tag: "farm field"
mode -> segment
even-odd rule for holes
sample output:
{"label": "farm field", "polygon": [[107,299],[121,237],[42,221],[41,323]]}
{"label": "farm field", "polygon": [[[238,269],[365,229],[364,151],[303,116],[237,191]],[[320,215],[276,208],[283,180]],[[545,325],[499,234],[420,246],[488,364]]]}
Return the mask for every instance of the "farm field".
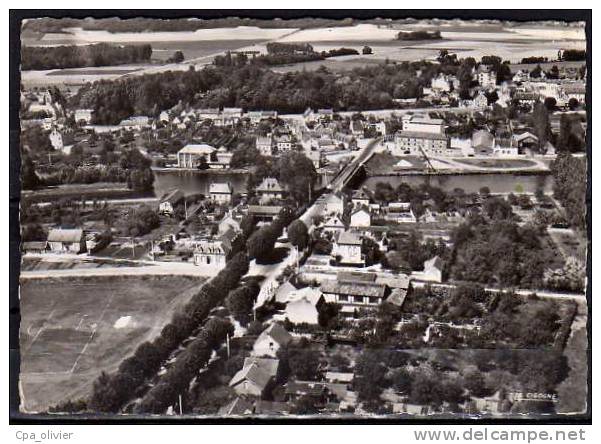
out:
{"label": "farm field", "polygon": [[113,372],[123,359],[132,353],[139,344],[155,337],[169,320],[173,312],[187,302],[204,281],[204,278],[175,277],[118,277],[107,277],[64,279],[39,279],[23,281],[20,288],[21,318],[20,342],[21,358],[20,390],[22,399],[21,409],[28,412],[45,411],[48,407],[69,399],[76,400],[89,394],[94,380],[102,371]]}

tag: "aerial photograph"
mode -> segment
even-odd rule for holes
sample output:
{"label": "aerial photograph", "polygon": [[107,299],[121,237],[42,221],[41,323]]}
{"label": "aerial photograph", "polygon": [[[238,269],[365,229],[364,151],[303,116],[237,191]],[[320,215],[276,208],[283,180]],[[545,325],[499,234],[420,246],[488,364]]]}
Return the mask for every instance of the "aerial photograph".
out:
{"label": "aerial photograph", "polygon": [[589,322],[590,262],[588,85],[587,21],[543,20],[531,13],[522,20],[376,16],[372,18],[202,16],[160,17],[30,17],[20,21],[19,78],[13,85],[19,124],[11,156],[20,157],[19,228],[16,301],[19,363],[15,378],[19,415],[53,417],[268,418],[275,420],[472,418],[565,418],[589,413]]}

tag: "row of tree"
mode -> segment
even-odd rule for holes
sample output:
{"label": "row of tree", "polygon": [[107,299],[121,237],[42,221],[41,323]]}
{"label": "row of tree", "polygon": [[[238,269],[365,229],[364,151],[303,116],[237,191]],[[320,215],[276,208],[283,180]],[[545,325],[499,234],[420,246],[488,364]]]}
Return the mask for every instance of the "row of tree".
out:
{"label": "row of tree", "polygon": [[[151,342],[146,342],[139,346],[133,355],[122,362],[117,371],[110,375],[103,372],[95,382],[89,404],[90,410],[98,412],[119,412],[128,401],[142,394],[145,382],[156,374],[160,367],[180,344],[196,331],[214,307],[222,303],[226,294],[237,286],[240,279],[248,270],[248,256],[244,253],[239,253],[231,259],[223,270],[200,289],[182,309],[174,314],[170,323],[163,327],[160,336]],[[147,412],[166,409],[168,405],[172,404],[183,384],[188,384],[191,378],[205,361],[203,357],[209,349],[216,346],[230,329],[226,324],[215,321],[199,331],[191,349],[178,357],[177,364],[170,368],[167,377],[162,379],[144,399],[139,408]],[[194,358],[194,351],[199,353],[198,357]],[[187,364],[191,366],[184,370]]]}
{"label": "row of tree", "polygon": [[561,203],[565,210],[565,215],[568,222],[576,228],[582,230],[586,230],[587,212],[587,203],[586,205],[588,176],[587,169],[587,161],[586,157],[576,157],[567,152],[560,152],[551,167],[554,180],[554,197]]}
{"label": "row of tree", "polygon": [[113,45],[105,43],[87,45],[51,46],[23,46],[21,52],[21,69],[26,70],[44,70],[70,68],[111,66],[134,63],[147,62],[152,54],[152,48],[150,44],[136,45]]}

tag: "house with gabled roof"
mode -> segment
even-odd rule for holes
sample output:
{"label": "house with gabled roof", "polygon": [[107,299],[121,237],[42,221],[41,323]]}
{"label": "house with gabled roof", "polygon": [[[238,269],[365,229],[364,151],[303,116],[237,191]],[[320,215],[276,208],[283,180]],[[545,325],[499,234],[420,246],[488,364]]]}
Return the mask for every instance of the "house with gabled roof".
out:
{"label": "house with gabled roof", "polygon": [[288,280],[279,286],[275,292],[274,300],[279,303],[284,303],[288,302],[288,297],[290,293],[297,290],[295,286],[293,286]]}
{"label": "house with gabled roof", "polygon": [[284,328],[281,324],[273,323],[259,335],[253,346],[253,355],[260,357],[265,356],[272,357],[276,357],[277,352],[280,348],[285,347],[291,342],[292,336]]}
{"label": "house with gabled roof", "polygon": [[320,289],[324,295],[326,302],[334,302],[342,306],[342,311],[347,313],[352,312],[356,309],[374,307],[379,305],[384,299],[388,288],[383,284],[364,282],[341,282],[334,280],[326,280],[321,283]]}
{"label": "house with gabled roof", "polygon": [[350,221],[350,227],[355,228],[366,228],[371,226],[371,217],[370,212],[363,208],[359,208],[359,209],[355,211],[351,214]]}
{"label": "house with gabled roof", "polygon": [[239,234],[239,233],[229,227],[225,232],[215,239],[204,239],[197,243],[193,253],[195,265],[214,268],[217,270],[224,268],[233,248],[233,243]]}
{"label": "house with gabled roof", "polygon": [[259,197],[262,202],[266,202],[273,199],[282,199],[284,194],[284,190],[276,178],[271,177],[267,177],[263,179],[260,185],[256,187],[255,192]]}
{"label": "house with gabled roof", "polygon": [[230,183],[222,183],[214,182],[210,184],[209,191],[209,195],[210,199],[219,204],[227,204],[231,203],[233,191]]}
{"label": "house with gabled roof", "polygon": [[356,266],[363,266],[365,263],[363,256],[361,252],[362,241],[360,237],[354,233],[349,231],[347,231],[340,234],[335,242],[332,254],[334,258],[338,259],[340,264]]}
{"label": "house with gabled roof", "polygon": [[344,224],[341,219],[337,216],[333,216],[324,223],[323,228],[323,232],[328,232],[334,234],[339,234],[343,233],[346,229]]}
{"label": "house with gabled roof", "polygon": [[368,206],[370,202],[370,198],[367,194],[363,189],[359,190],[355,190],[352,194],[351,198],[351,202],[354,208],[355,207]]}
{"label": "house with gabled roof", "polygon": [[443,262],[441,258],[438,255],[424,262],[424,271],[419,274],[420,279],[438,283],[442,282]]}
{"label": "house with gabled roof", "polygon": [[279,366],[279,359],[252,357],[247,357],[244,362],[243,368],[235,374],[229,384],[239,395],[245,395],[249,396],[262,397],[265,393],[270,385],[275,380]]}
{"label": "house with gabled roof", "polygon": [[179,203],[183,202],[184,198],[183,192],[178,189],[173,189],[163,195],[160,199],[158,211],[160,212],[158,214],[173,215],[176,207]]}
{"label": "house with gabled roof", "polygon": [[268,157],[273,155],[274,143],[273,137],[270,135],[266,136],[258,136],[256,139],[256,147],[259,152],[262,156],[268,156]]}
{"label": "house with gabled roof", "polygon": [[218,228],[218,234],[222,234],[229,230],[227,229],[231,229],[237,233],[241,231],[240,222],[230,214],[232,212],[228,212],[219,223]]}
{"label": "house with gabled roof", "polygon": [[277,218],[283,208],[282,206],[278,205],[248,205],[248,214],[253,216],[259,221],[263,221],[270,222]]}
{"label": "house with gabled roof", "polygon": [[329,193],[321,196],[315,201],[315,205],[319,205],[326,214],[342,214],[344,211],[344,204],[342,198],[333,193]]}
{"label": "house with gabled roof", "polygon": [[81,253],[86,251],[86,247],[84,231],[81,229],[72,229],[54,228],[49,231],[47,239],[47,245],[52,252],[59,253]]}
{"label": "house with gabled roof", "polygon": [[290,292],[287,297],[286,304],[285,315],[288,320],[293,323],[298,324],[304,323],[308,324],[317,325],[319,316],[319,307],[325,302],[322,294],[318,289],[310,287],[306,287],[301,289]]}

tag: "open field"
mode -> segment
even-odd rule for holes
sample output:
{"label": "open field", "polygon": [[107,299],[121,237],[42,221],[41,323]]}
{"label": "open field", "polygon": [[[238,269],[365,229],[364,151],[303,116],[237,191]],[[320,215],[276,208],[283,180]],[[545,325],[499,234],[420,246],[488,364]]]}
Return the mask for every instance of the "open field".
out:
{"label": "open field", "polygon": [[46,410],[50,406],[62,401],[81,398],[89,394],[94,380],[101,371],[114,371],[125,357],[131,354],[140,343],[155,337],[169,320],[173,312],[187,301],[201,285],[205,278],[169,277],[102,277],[104,278],[40,279],[23,281],[20,288],[21,314],[20,344],[21,354],[21,366],[20,385],[23,409],[30,412]]}

